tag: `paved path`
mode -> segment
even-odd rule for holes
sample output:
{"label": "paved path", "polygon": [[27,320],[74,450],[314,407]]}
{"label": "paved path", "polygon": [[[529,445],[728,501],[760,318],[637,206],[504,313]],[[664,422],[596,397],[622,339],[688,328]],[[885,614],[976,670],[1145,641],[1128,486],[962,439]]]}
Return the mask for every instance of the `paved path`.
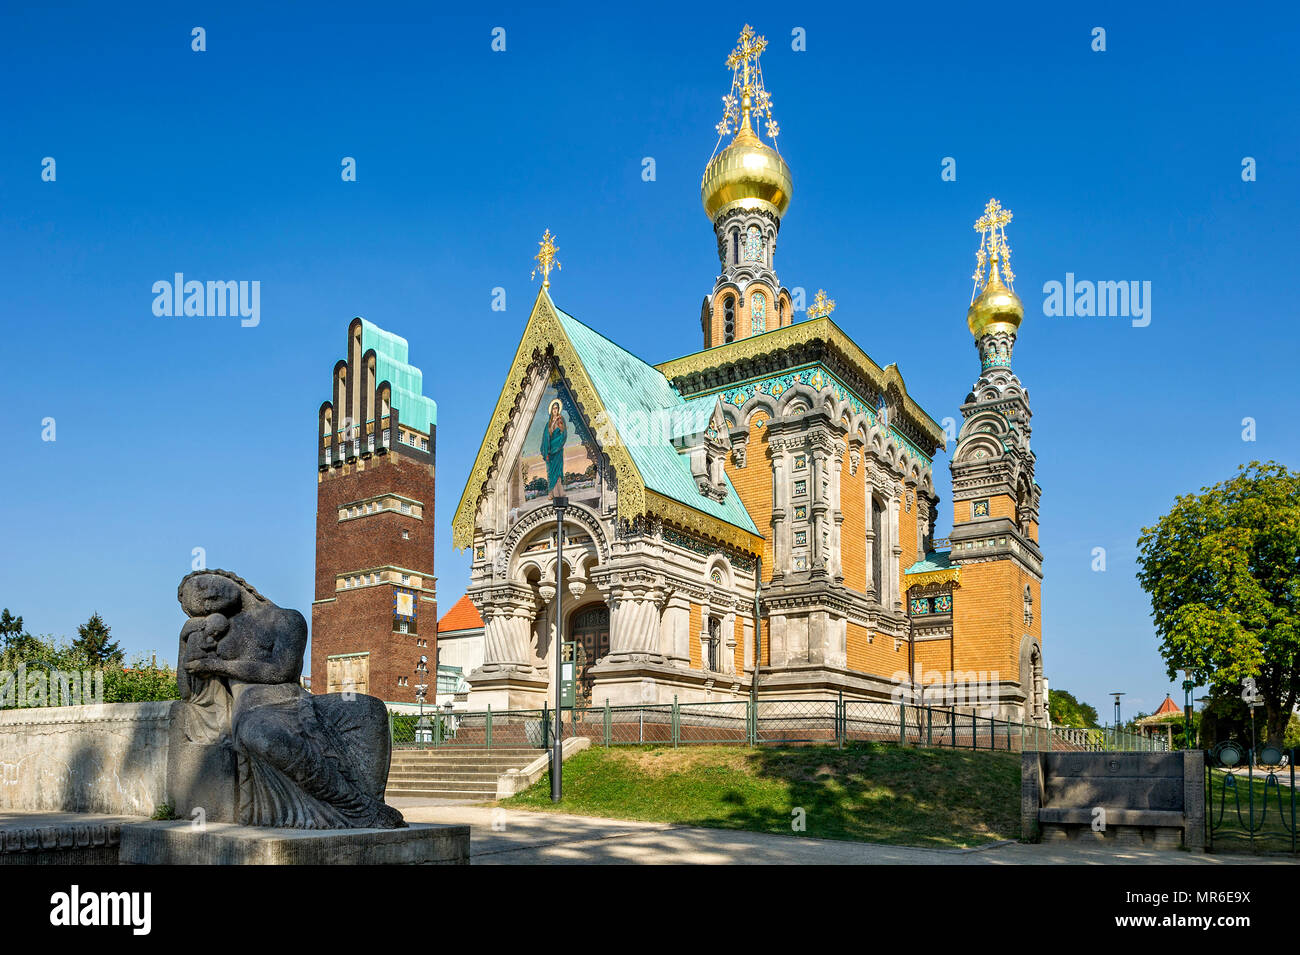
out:
{"label": "paved path", "polygon": [[403,799],[402,812],[409,821],[470,824],[472,864],[598,864],[621,863],[656,864],[924,864],[969,865],[1062,864],[1207,865],[1285,863],[1290,859],[1134,849],[1115,850],[1084,845],[998,843],[984,848],[965,850],[940,850],[827,840],[801,836],[787,836],[495,808],[489,805],[417,803]]}

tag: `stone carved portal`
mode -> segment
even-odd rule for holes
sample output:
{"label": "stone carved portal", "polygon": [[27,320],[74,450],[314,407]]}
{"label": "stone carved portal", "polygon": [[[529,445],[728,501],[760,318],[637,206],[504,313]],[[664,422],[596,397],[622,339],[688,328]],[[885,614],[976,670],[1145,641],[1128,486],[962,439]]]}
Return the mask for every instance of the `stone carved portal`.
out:
{"label": "stone carved portal", "polygon": [[[493,583],[475,591],[485,622],[485,653],[482,671],[487,674],[506,671],[543,676],[549,683],[554,666],[554,640],[559,578],[557,536],[554,508],[549,507],[526,514],[510,532]],[[609,552],[604,531],[596,515],[572,502],[565,514],[563,558],[564,610],[571,629],[570,616],[594,604],[605,610],[600,589],[593,586],[592,573]],[[598,652],[599,656],[588,661],[587,667],[608,653],[608,624],[606,620],[604,643],[594,643],[588,652]]]}

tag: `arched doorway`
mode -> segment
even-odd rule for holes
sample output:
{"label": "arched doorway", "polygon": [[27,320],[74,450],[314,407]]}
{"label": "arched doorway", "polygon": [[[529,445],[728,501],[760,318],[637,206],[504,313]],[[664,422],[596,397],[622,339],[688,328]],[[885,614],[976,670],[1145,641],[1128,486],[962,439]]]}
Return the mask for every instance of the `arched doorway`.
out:
{"label": "arched doorway", "polygon": [[610,652],[609,628],[610,616],[608,607],[602,603],[582,608],[574,612],[570,619],[567,639],[576,643],[577,683],[577,692],[581,702],[590,703],[592,695],[593,679],[589,669]]}

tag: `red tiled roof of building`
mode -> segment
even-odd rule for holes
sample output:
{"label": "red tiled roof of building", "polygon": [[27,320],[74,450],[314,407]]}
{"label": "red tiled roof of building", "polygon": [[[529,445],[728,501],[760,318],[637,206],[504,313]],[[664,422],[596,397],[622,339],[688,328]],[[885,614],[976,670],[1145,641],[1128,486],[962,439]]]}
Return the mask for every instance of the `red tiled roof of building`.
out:
{"label": "red tiled roof of building", "polygon": [[1179,714],[1183,711],[1172,699],[1168,694],[1158,710],[1153,715],[1158,716],[1162,716],[1170,714]]}
{"label": "red tiled roof of building", "polygon": [[484,622],[468,595],[463,595],[441,619],[438,623],[438,633],[484,628]]}

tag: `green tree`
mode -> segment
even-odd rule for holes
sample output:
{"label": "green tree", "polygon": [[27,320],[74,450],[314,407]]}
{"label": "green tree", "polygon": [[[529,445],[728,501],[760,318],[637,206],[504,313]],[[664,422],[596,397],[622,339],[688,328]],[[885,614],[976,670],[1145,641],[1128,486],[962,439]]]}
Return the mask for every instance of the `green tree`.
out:
{"label": "green tree", "polygon": [[1099,726],[1097,710],[1089,704],[1081,702],[1069,691],[1051,689],[1049,696],[1049,714],[1053,724],[1067,727],[1084,728],[1094,728]]}
{"label": "green tree", "polygon": [[165,666],[160,667],[139,657],[129,668],[114,667],[105,669],[104,703],[116,703],[158,701],[179,699],[176,672]]}
{"label": "green tree", "polygon": [[7,607],[0,614],[0,652],[5,654],[15,659],[19,659],[30,654],[34,649],[34,639],[25,629],[22,617],[13,615]]}
{"label": "green tree", "polygon": [[19,636],[24,633],[23,620],[21,616],[15,617],[8,608],[4,608],[0,615],[0,645],[6,646],[12,638]]}
{"label": "green tree", "polygon": [[1173,509],[1152,527],[1144,528],[1138,542],[1139,581],[1150,597],[1161,651],[1171,680],[1184,667],[1198,684],[1212,686],[1214,696],[1240,696],[1245,680],[1253,679],[1265,712],[1261,735],[1271,744],[1281,745],[1300,690],[1300,475],[1275,462],[1252,462],[1231,479],[1193,494],[1177,496]]}
{"label": "green tree", "polygon": [[78,627],[78,637],[72,643],[73,651],[82,655],[93,664],[100,665],[111,663],[120,665],[123,653],[118,643],[110,639],[111,628],[106,625],[98,612],[92,614],[87,623]]}

